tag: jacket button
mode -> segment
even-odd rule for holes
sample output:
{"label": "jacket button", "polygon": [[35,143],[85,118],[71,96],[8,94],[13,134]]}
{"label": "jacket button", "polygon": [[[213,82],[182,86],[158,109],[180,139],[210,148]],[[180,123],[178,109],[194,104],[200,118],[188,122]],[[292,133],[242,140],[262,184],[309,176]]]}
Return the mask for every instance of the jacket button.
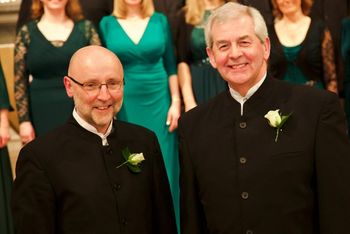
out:
{"label": "jacket button", "polygon": [[113,184],[113,188],[116,192],[117,191],[121,189],[121,185],[119,184],[115,184],[117,183]]}
{"label": "jacket button", "polygon": [[244,157],[240,157],[240,159],[239,160],[241,164],[245,164],[247,161],[248,160]]}
{"label": "jacket button", "polygon": [[127,222],[125,218],[122,219],[122,224],[125,225],[127,225]]}
{"label": "jacket button", "polygon": [[246,198],[247,200],[249,196],[248,192],[242,192],[241,195],[242,198],[246,200]]}
{"label": "jacket button", "polygon": [[247,123],[245,122],[241,122],[240,124],[239,122],[239,126],[241,129],[245,129],[247,127]]}

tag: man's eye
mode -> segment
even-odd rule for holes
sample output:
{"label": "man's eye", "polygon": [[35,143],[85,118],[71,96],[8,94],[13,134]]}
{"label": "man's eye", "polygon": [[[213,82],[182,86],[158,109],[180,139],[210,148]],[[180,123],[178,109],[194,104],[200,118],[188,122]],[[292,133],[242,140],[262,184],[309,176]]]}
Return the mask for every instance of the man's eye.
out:
{"label": "man's eye", "polygon": [[107,84],[109,86],[116,86],[120,84],[120,82],[116,81],[108,81]]}
{"label": "man's eye", "polygon": [[85,83],[84,86],[88,89],[93,89],[99,86],[99,84],[97,83],[91,82],[87,82],[89,83]]}
{"label": "man's eye", "polygon": [[240,44],[241,46],[246,47],[250,45],[251,43],[248,41],[241,41]]}
{"label": "man's eye", "polygon": [[228,46],[227,44],[221,44],[223,45],[219,45],[218,47],[220,50],[224,50],[229,47]]}

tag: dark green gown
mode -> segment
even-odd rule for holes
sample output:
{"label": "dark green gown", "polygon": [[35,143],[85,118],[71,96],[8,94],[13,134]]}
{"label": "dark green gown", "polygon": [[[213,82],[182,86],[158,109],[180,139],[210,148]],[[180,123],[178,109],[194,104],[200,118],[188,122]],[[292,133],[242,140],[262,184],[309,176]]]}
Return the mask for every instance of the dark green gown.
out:
{"label": "dark green gown", "polygon": [[[210,99],[228,88],[227,84],[221,77],[217,70],[213,68],[209,62],[208,56],[206,52],[206,46],[204,32],[204,26],[199,25],[193,28],[190,37],[190,48],[193,62],[189,63],[192,80],[192,86],[194,94],[197,104],[205,103]],[[209,11],[205,11],[203,22],[206,22],[211,12]]]}
{"label": "dark green gown", "polygon": [[[42,135],[54,128],[64,123],[71,115],[74,107],[73,102],[67,95],[63,83],[63,78],[67,73],[69,62],[71,57],[78,49],[91,44],[100,44],[97,33],[90,21],[83,20],[76,23],[67,40],[60,46],[54,46],[52,42],[48,41],[38,28],[37,21],[32,21],[22,27],[17,36],[15,50],[15,88],[17,107],[20,122],[27,121],[31,121],[35,130],[36,137]],[[27,81],[30,74],[33,78],[32,83]]]}
{"label": "dark green gown", "polygon": [[[302,72],[300,68],[297,66],[295,62],[299,54],[302,47],[303,46],[300,45],[291,47],[282,46],[284,54],[286,58],[287,62],[287,68],[286,73],[282,80],[285,80],[293,83],[302,84],[306,84],[309,80]],[[319,80],[314,86],[321,89],[325,89],[323,85]]]}
{"label": "dark green gown", "polygon": [[114,16],[107,16],[102,19],[100,23],[100,28],[101,38],[104,45],[118,56],[122,63],[124,68],[125,81],[123,105],[118,115],[118,119],[140,125],[150,129],[156,133],[161,148],[173,198],[175,211],[178,218],[179,210],[179,167],[177,137],[176,133],[170,133],[166,124],[167,115],[171,102],[168,80],[170,75],[176,74],[176,65],[173,46],[169,26],[166,17],[160,13],[154,13],[150,18],[149,22],[141,39],[136,45],[128,36]]}
{"label": "dark green gown", "polygon": [[209,62],[209,59],[206,52],[206,45],[204,33],[204,26],[211,12],[206,10],[202,22],[195,26],[186,23],[184,10],[179,16],[179,22],[178,31],[179,31],[176,42],[177,48],[177,55],[178,63],[184,62],[189,65],[190,69],[193,93],[197,104],[202,104],[207,102],[207,101],[221,92],[228,89],[227,83],[222,78],[216,69],[213,68]]}
{"label": "dark green gown", "polygon": [[[12,181],[13,183],[11,167],[7,147],[3,147],[5,148],[0,148],[0,234],[14,234],[14,228],[11,213],[10,200],[12,188]],[[0,62],[0,109],[7,109],[12,110],[9,101],[6,85]]]}

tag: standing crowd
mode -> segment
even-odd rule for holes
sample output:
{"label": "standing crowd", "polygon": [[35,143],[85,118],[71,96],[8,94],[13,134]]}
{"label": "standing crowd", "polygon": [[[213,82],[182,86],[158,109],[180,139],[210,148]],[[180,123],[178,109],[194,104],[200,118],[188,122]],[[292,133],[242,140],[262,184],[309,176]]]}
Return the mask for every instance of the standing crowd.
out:
{"label": "standing crowd", "polygon": [[[12,110],[3,73],[0,67],[0,234],[24,233],[182,233],[186,234],[207,233],[345,233],[350,214],[350,187],[346,184],[350,176],[350,30],[350,1],[340,1],[337,15],[330,15],[325,0],[259,0],[255,1],[221,0],[30,0],[21,2],[15,45],[15,96],[20,138],[24,146],[18,158],[14,185],[6,145],[10,137],[8,114]],[[141,161],[132,161],[137,156]]]}

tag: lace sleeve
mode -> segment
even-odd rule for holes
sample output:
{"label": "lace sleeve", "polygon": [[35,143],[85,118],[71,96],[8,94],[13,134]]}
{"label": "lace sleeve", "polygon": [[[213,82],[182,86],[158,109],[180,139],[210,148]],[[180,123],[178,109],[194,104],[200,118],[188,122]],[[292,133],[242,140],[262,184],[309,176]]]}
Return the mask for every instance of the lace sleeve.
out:
{"label": "lace sleeve", "polygon": [[17,111],[20,124],[25,121],[30,121],[29,114],[29,110],[28,93],[29,79],[28,81],[29,75],[26,69],[25,57],[27,53],[28,45],[30,42],[30,38],[28,28],[26,25],[21,28],[16,37],[15,43],[14,60],[15,78],[14,76],[15,84],[15,96]]}
{"label": "lace sleeve", "polygon": [[90,45],[101,45],[101,42],[98,34],[94,26],[91,21],[86,20],[85,27],[86,38],[90,39],[89,40]]}
{"label": "lace sleeve", "polygon": [[333,43],[330,32],[327,28],[324,33],[324,36],[322,44],[322,55],[324,75],[324,79],[326,86],[332,81],[337,82],[336,76],[336,72],[334,58],[334,52]]}

